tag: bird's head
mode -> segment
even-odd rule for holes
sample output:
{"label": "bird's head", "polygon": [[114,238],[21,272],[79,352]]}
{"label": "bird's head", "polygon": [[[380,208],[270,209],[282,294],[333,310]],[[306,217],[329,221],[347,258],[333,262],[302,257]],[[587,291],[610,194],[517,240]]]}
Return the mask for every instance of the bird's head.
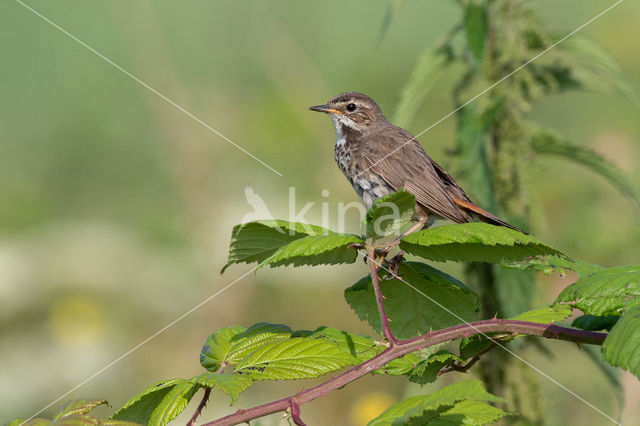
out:
{"label": "bird's head", "polygon": [[309,108],[311,111],[323,112],[329,115],[332,119],[336,128],[336,131],[342,134],[352,131],[363,134],[376,130],[380,126],[388,123],[380,108],[375,101],[363,93],[355,92],[346,92],[332,98],[324,105],[313,106]]}

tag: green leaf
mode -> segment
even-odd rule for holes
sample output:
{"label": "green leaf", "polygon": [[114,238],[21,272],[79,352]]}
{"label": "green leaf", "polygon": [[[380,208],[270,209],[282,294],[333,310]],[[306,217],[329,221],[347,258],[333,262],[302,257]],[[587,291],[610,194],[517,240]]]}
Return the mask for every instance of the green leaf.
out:
{"label": "green leaf", "polygon": [[244,263],[262,262],[273,254],[278,249],[298,239],[311,235],[320,235],[330,233],[330,231],[313,225],[279,220],[261,220],[234,226],[232,233],[229,257],[226,265],[221,269],[222,274],[231,264]]}
{"label": "green leaf", "polygon": [[[425,412],[429,412],[433,413],[432,419],[437,417],[441,412],[452,408],[459,401],[471,400],[478,401],[501,402],[505,400],[490,394],[484,390],[480,381],[475,380],[455,383],[430,394],[412,397],[393,405],[386,410],[379,416],[368,423],[368,426],[397,425],[408,424],[412,421],[422,417]],[[446,410],[438,410],[444,408]]]}
{"label": "green leaf", "polygon": [[575,272],[580,276],[585,276],[597,272],[603,268],[597,265],[577,260],[574,260],[556,256],[548,256],[543,258],[531,258],[523,261],[503,264],[501,266],[505,268],[517,269],[524,271],[540,271],[547,275],[552,273],[556,273],[563,277],[566,275],[566,270],[570,270]]}
{"label": "green leaf", "polygon": [[87,400],[81,399],[68,402],[64,406],[60,408],[58,412],[54,415],[53,420],[58,420],[62,418],[79,414],[86,414],[88,413],[98,406],[107,404],[107,400],[102,399],[100,400]]}
{"label": "green leaf", "polygon": [[209,336],[200,354],[200,362],[203,367],[213,372],[217,371],[223,363],[225,364],[234,365],[249,353],[260,347],[276,341],[288,340],[291,336],[292,330],[288,327],[281,324],[258,323],[247,329],[235,326],[221,329]]}
{"label": "green leaf", "polygon": [[424,100],[435,85],[451,60],[451,54],[450,49],[439,46],[425,50],[419,57],[409,79],[402,89],[398,106],[394,118],[392,122],[401,127],[407,127],[422,104]]}
{"label": "green leaf", "polygon": [[404,357],[397,358],[384,365],[383,367],[373,372],[375,374],[384,374],[396,376],[401,375],[408,375],[417,365],[421,360],[417,352],[413,352],[402,356]]}
{"label": "green leaf", "polygon": [[367,212],[364,221],[363,228],[363,232],[367,238],[374,237],[383,237],[387,235],[395,233],[411,221],[412,214],[413,216],[416,201],[414,196],[408,192],[401,189],[391,194],[389,194],[374,201],[372,206]]}
{"label": "green leaf", "polygon": [[495,422],[495,421],[509,414],[500,409],[480,401],[470,400],[465,400],[455,404],[454,407],[441,413],[438,417],[429,423],[429,426],[442,426],[483,425]]}
{"label": "green leaf", "polygon": [[622,315],[605,340],[602,346],[602,352],[604,360],[614,366],[617,366],[629,371],[640,378],[640,305],[635,305]]}
{"label": "green leaf", "polygon": [[332,343],[321,339],[292,338],[285,341],[277,342],[261,347],[244,358],[237,366],[235,370],[235,374],[243,374],[255,380],[281,380],[310,378],[317,377],[346,366],[358,364],[358,359]]}
{"label": "green leaf", "polygon": [[626,198],[627,198],[636,210],[640,209],[640,201],[631,183],[620,169],[596,152],[582,145],[576,144],[563,139],[552,132],[545,130],[539,130],[530,140],[533,151],[540,154],[557,156],[581,165],[604,178]]}
{"label": "green leaf", "polygon": [[232,346],[231,339],[246,330],[242,327],[237,326],[233,326],[217,330],[207,338],[206,342],[200,353],[200,364],[206,369],[213,372],[217,371],[220,368],[221,364],[229,361],[229,356]]}
{"label": "green leaf", "polygon": [[463,359],[448,351],[444,350],[441,350],[431,355],[425,360],[420,361],[416,366],[409,374],[409,380],[414,383],[423,384],[429,383],[434,381],[437,379],[439,371],[445,366],[454,364],[456,362],[462,362]]}
{"label": "green leaf", "polygon": [[[397,338],[404,339],[427,333],[431,329],[437,329],[477,319],[479,304],[477,295],[472,291],[454,278],[428,265],[416,262],[402,262],[399,267],[398,273],[401,279],[388,279],[390,274],[386,271],[378,272],[382,279],[380,283],[381,290],[385,298],[385,310],[391,320],[390,327],[392,332]],[[360,319],[366,321],[377,331],[382,330],[370,276],[366,276],[345,291],[345,298]]]}
{"label": "green leaf", "polygon": [[563,320],[572,315],[572,308],[564,304],[558,305],[548,306],[532,310],[518,315],[512,318],[514,320],[524,321],[547,324]]}
{"label": "green leaf", "polygon": [[184,379],[173,379],[160,382],[146,389],[132,398],[119,410],[112,415],[110,419],[129,421],[141,424],[149,424],[153,412],[156,408],[176,385],[184,382]]}
{"label": "green leaf", "polygon": [[192,378],[190,381],[203,387],[214,389],[213,388],[221,390],[231,397],[231,401],[230,405],[232,405],[236,402],[238,395],[250,387],[254,382],[249,378],[244,376],[227,374],[215,374],[208,372]]}
{"label": "green leaf", "polygon": [[378,344],[370,337],[362,335],[357,335],[349,333],[333,328],[323,326],[318,328],[311,336],[328,340],[352,356],[356,357],[361,362],[368,360],[384,350],[385,349]]}
{"label": "green leaf", "polygon": [[325,235],[313,235],[301,238],[290,243],[278,249],[269,257],[260,263],[260,267],[267,265],[272,267],[293,264],[294,266],[311,265],[352,263],[356,261],[357,257],[357,250],[349,245],[364,242],[362,239],[355,235],[330,233]]}
{"label": "green leaf", "polygon": [[487,31],[487,14],[485,5],[481,2],[477,0],[470,0],[465,11],[465,25],[467,41],[469,49],[473,55],[477,63],[483,62],[485,40]]}
{"label": "green leaf", "polygon": [[187,406],[193,396],[199,388],[199,385],[194,384],[187,380],[182,380],[174,385],[152,412],[149,419],[148,426],[163,426],[178,416]]}
{"label": "green leaf", "polygon": [[572,322],[572,326],[580,329],[590,331],[594,331],[605,330],[610,331],[612,327],[616,324],[620,317],[618,316],[603,316],[583,315],[578,317]]}
{"label": "green leaf", "polygon": [[619,315],[631,307],[639,303],[640,289],[640,264],[630,266],[622,266],[605,269],[585,277],[581,277],[574,283],[564,289],[558,296],[555,303],[569,302],[586,314],[597,316]]}
{"label": "green leaf", "polygon": [[463,223],[465,224],[445,225],[412,233],[402,238],[400,247],[408,253],[436,261],[478,262],[501,263],[519,261],[530,257],[550,255],[563,256],[559,251],[541,242],[534,237],[505,227],[500,227],[484,223]]}

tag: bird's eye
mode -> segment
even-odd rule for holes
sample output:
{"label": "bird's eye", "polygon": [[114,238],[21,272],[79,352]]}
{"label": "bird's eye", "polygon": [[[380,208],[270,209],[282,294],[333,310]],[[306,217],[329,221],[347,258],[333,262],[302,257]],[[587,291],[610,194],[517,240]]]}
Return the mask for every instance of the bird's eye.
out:
{"label": "bird's eye", "polygon": [[354,103],[349,103],[346,108],[348,110],[346,111],[352,112],[356,110],[356,104]]}

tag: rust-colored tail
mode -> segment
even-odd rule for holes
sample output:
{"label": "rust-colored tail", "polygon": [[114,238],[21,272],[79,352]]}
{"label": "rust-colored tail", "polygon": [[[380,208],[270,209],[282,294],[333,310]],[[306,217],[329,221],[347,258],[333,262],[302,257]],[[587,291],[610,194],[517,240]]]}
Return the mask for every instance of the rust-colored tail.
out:
{"label": "rust-colored tail", "polygon": [[454,203],[463,208],[479,216],[481,220],[487,223],[498,226],[503,226],[520,232],[524,234],[528,234],[528,233],[502,220],[494,215],[479,207],[469,201],[454,197],[453,198]]}

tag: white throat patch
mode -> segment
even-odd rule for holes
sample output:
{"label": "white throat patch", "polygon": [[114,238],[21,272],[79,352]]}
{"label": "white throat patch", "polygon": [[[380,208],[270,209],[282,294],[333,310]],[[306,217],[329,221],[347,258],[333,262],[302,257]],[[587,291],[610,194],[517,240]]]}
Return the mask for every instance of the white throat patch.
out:
{"label": "white throat patch", "polygon": [[343,146],[346,141],[345,135],[341,131],[341,125],[346,126],[355,129],[357,124],[350,118],[340,114],[332,114],[331,117],[335,129],[336,135],[336,146]]}

